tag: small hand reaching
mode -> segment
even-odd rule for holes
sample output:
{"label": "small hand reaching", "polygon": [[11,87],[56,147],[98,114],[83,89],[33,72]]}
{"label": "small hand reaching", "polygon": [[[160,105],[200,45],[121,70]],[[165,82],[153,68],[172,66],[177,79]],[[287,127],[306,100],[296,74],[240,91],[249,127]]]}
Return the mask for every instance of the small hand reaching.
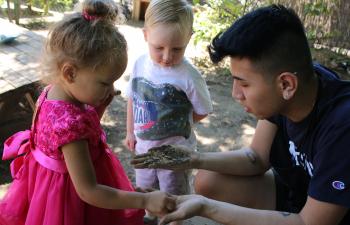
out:
{"label": "small hand reaching", "polygon": [[121,94],[121,91],[115,89],[100,105],[95,107],[95,109],[97,112],[100,118],[102,118],[102,116],[105,110],[109,104],[110,104],[114,97]]}
{"label": "small hand reaching", "polygon": [[176,208],[174,211],[167,214],[162,217],[159,223],[159,225],[164,225],[174,221],[183,220],[196,216],[200,216],[204,209],[206,202],[206,198],[200,195],[183,195],[181,196],[176,196]]}
{"label": "small hand reaching", "polygon": [[127,134],[127,135],[124,141],[125,146],[132,152],[135,152],[136,139],[134,134]]}
{"label": "small hand reaching", "polygon": [[175,196],[173,196],[167,193],[160,191],[151,191],[153,192],[149,192],[145,193],[146,197],[145,203],[145,207],[144,208],[154,215],[161,216],[174,210],[176,205],[175,200]]}
{"label": "small hand reaching", "polygon": [[131,162],[135,168],[158,168],[176,170],[181,170],[190,169],[193,162],[198,157],[198,153],[192,151],[186,147],[182,146],[170,145],[163,145],[163,146],[151,148],[148,152],[144,154],[136,155]]}

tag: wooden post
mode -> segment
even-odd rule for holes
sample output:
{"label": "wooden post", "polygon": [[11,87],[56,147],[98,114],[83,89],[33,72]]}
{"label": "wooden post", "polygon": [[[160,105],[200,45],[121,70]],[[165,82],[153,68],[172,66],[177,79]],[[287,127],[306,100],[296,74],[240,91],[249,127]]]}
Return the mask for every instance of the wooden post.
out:
{"label": "wooden post", "polygon": [[148,5],[150,1],[151,0],[133,0],[133,6],[132,19],[136,21],[140,20],[140,18],[144,19],[144,15],[141,16],[141,13],[145,13],[145,9]]}
{"label": "wooden post", "polygon": [[133,6],[132,19],[136,21],[138,21],[139,20],[140,12],[141,1],[139,0],[133,0]]}

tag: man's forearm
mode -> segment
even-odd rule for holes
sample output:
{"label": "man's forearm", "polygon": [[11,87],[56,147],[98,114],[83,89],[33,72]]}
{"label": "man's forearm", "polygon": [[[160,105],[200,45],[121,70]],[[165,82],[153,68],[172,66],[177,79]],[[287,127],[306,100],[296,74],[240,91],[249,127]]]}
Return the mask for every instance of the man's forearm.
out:
{"label": "man's forearm", "polygon": [[261,210],[253,209],[242,207],[235,205],[206,198],[204,201],[202,209],[203,209],[200,216],[202,216],[213,220],[226,225],[305,225],[302,220],[299,214],[294,214],[286,212],[273,211],[267,210]]}
{"label": "man's forearm", "polygon": [[258,156],[254,151],[249,148],[242,148],[242,149],[226,152],[201,153],[199,153],[193,163],[192,167],[194,168],[208,170],[226,174],[235,175],[254,175],[263,174],[268,168],[262,162]]}

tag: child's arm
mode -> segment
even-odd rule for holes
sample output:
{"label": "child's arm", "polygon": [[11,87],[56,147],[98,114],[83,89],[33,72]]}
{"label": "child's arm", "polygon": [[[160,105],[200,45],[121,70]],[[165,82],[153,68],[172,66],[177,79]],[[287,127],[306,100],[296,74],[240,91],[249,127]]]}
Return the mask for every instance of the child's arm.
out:
{"label": "child's arm", "polygon": [[117,189],[104,185],[98,184],[97,181],[94,169],[90,156],[87,141],[83,140],[70,143],[63,146],[62,149],[69,174],[76,190],[80,198],[87,203],[98,207],[110,209],[137,208],[145,208],[151,212],[158,215],[164,213],[169,210],[173,210],[175,203],[173,197],[163,192],[158,191],[146,193],[130,192]]}
{"label": "child's arm", "polygon": [[194,123],[198,122],[206,117],[207,117],[208,114],[204,115],[200,115],[195,113],[194,111],[193,113],[193,122],[196,122]]}
{"label": "child's arm", "polygon": [[135,151],[135,147],[136,141],[134,133],[134,127],[133,108],[133,102],[131,98],[128,99],[127,108],[127,119],[126,123],[127,127],[126,126],[127,133],[125,141],[125,145],[127,146],[129,150],[134,151]]}

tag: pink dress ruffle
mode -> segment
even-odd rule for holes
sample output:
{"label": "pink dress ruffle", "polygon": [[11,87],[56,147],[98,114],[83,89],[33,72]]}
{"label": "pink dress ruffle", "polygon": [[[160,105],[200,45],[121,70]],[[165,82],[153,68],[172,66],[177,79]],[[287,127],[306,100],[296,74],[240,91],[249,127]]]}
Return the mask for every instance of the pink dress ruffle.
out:
{"label": "pink dress ruffle", "polygon": [[80,108],[72,104],[62,101],[46,100],[46,95],[44,91],[39,98],[40,111],[37,118],[35,134],[31,133],[37,151],[41,151],[45,157],[41,161],[30,149],[25,155],[17,158],[12,164],[11,171],[14,179],[7,193],[0,203],[0,225],[127,225],[143,225],[144,210],[134,209],[112,210],[94,207],[82,201],[77,194],[68,173],[64,170],[65,164],[61,167],[62,171],[58,172],[51,169],[50,159],[60,163],[65,161],[60,147],[71,142],[84,139],[88,141],[90,153],[94,166],[98,183],[128,191],[135,191],[118,159],[111,151],[106,144],[105,135],[100,125],[99,118],[93,107]]}

